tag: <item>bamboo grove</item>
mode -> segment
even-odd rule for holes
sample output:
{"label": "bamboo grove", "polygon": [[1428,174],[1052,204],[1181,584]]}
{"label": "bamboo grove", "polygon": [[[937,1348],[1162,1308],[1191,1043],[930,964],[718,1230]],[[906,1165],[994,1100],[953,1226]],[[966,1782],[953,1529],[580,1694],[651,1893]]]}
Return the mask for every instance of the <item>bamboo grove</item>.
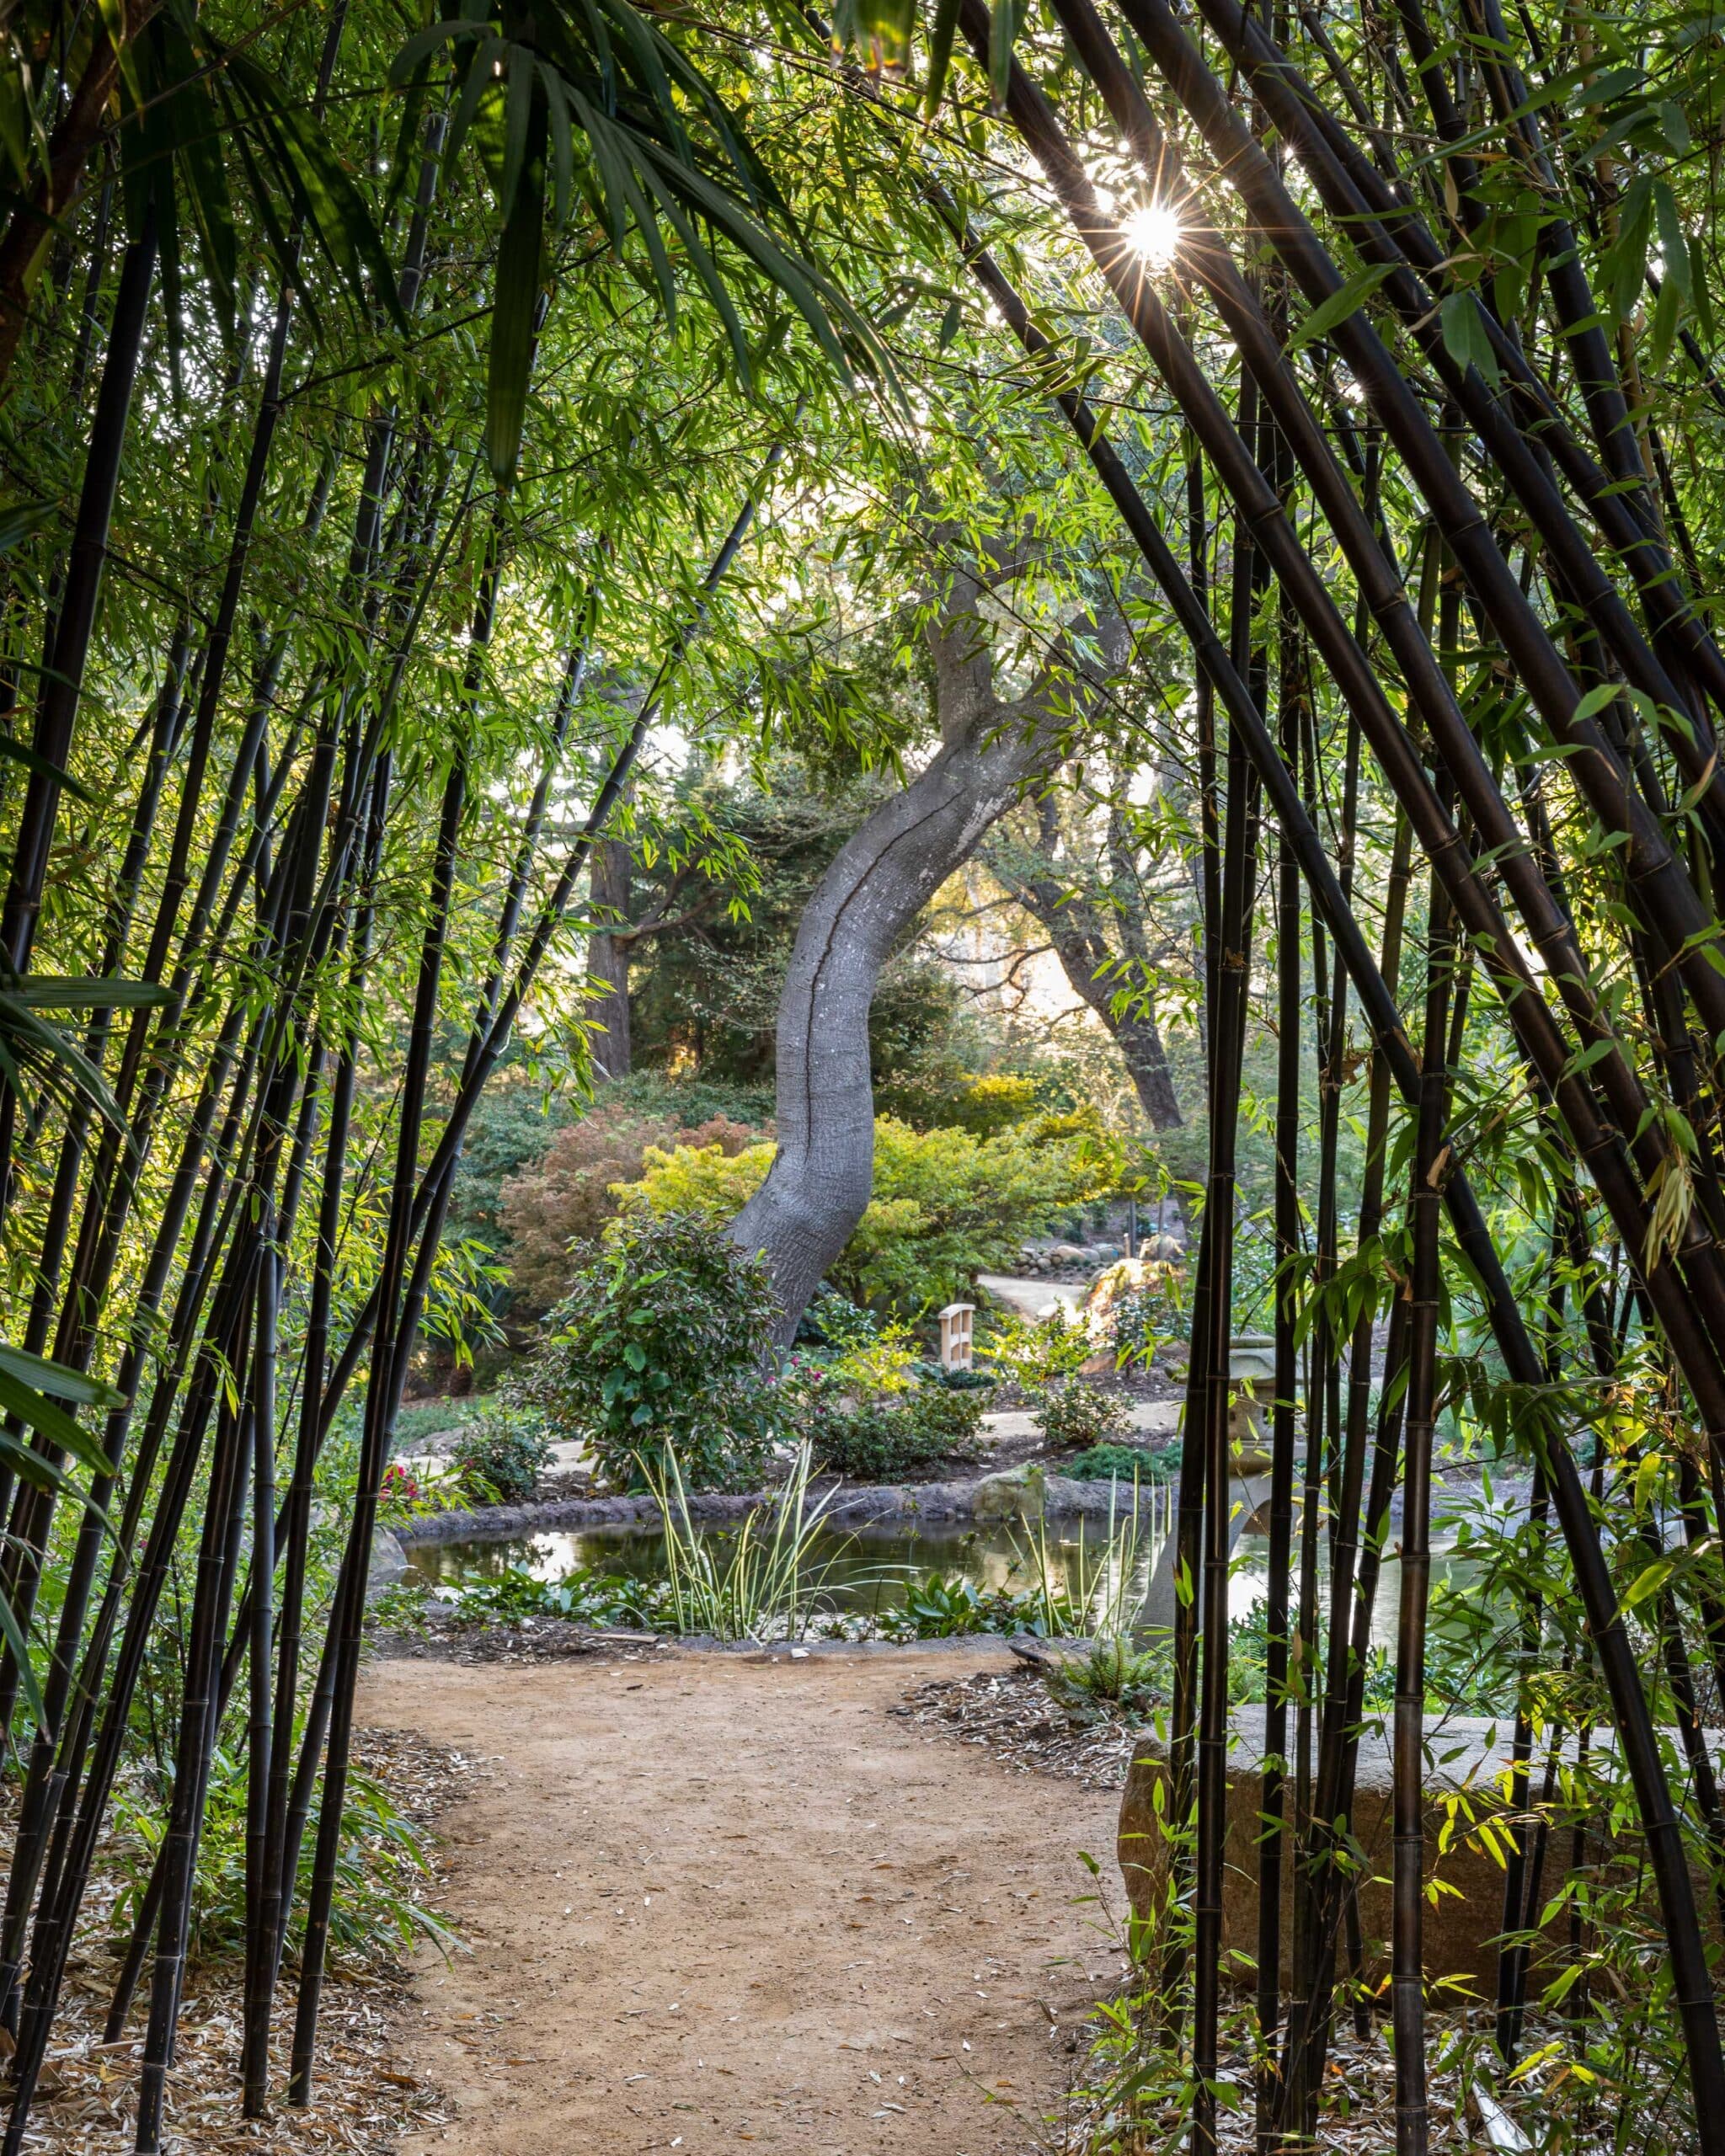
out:
{"label": "bamboo grove", "polygon": [[[1523,1680],[1489,2040],[1503,2076],[1532,2067],[1566,2089],[1553,2145],[1725,2148],[1719,2020],[1725,1819],[1711,1745],[1725,1711],[1724,680],[1712,613],[1725,391],[1712,367],[1720,25],[1481,1],[944,0],[927,23],[851,5],[832,25],[795,11],[473,7],[447,23],[345,7],[222,12],[24,4],[0,19],[0,1705],[13,1736],[13,1844],[0,1926],[8,2156],[32,2106],[118,1790],[149,1707],[163,1833],[116,1958],[108,2033],[139,2037],[136,2147],[166,2133],[189,1922],[213,1773],[241,1762],[245,1824],[243,2111],[312,2098],[380,1492],[409,1369],[426,1326],[459,1331],[477,1262],[443,1226],[475,1107],[501,1069],[579,1033],[585,868],[595,838],[722,856],[725,835],[656,825],[636,788],[671,719],[749,754],[772,728],[864,728],[825,688],[787,686],[801,536],[841,514],[922,604],[953,531],[991,545],[1009,514],[1132,611],[1143,678],[1099,723],[1185,790],[1204,954],[1199,1001],[1210,1109],[1177,1530],[1171,1918],[1142,1944],[1159,2044],[1197,2151],[1223,2142],[1231,2091],[1263,2150],[1316,2145],[1338,2019],[1393,2042],[1398,2148],[1441,2138],[1431,2085],[1457,2013],[1425,1980],[1434,1462],[1458,1429],[1503,1446],[1533,1478],[1525,1524],[1505,1538],[1493,1594]],[[1242,1278],[1238,1148],[1253,1116],[1272,1130],[1275,1355],[1260,1836],[1224,1844],[1230,1754],[1228,1343],[1257,1293]],[[1382,1562],[1400,1556],[1393,1700],[1393,1939],[1381,1985],[1360,1980],[1354,1818],[1371,1617]],[[1224,1866],[1247,1865],[1258,1929],[1248,1951],[1223,1939]],[[1247,1098],[1249,1040],[1275,1044],[1269,1099]],[[1178,234],[1153,262],[1134,220],[1155,207]]]}

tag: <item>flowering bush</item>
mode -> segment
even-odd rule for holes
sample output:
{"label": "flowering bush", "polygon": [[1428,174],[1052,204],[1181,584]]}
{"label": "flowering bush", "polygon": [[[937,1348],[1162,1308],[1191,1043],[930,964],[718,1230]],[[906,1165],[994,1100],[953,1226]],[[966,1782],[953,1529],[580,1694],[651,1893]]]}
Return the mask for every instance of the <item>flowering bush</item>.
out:
{"label": "flowering bush", "polygon": [[418,1483],[401,1464],[393,1461],[385,1470],[379,1489],[380,1502],[385,1508],[408,1508],[419,1505],[423,1501],[423,1494]]}

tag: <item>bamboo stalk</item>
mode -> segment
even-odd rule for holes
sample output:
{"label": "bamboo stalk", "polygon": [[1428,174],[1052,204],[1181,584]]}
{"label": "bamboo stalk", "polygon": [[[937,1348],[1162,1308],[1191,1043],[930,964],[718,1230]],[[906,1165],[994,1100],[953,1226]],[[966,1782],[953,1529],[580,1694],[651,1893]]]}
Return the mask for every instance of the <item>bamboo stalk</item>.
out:
{"label": "bamboo stalk", "polygon": [[[1256,878],[1256,784],[1243,745],[1231,728],[1221,858],[1221,910],[1205,946],[1215,949],[1216,987],[1210,1038],[1210,1141],[1204,1218],[1210,1276],[1203,1407],[1202,1673],[1197,1727],[1194,1884],[1193,2053],[1194,2153],[1215,2151],[1221,1956],[1223,1855],[1227,1826],[1228,1590],[1231,1552],[1230,1371],[1238,1122],[1249,988],[1251,935]],[[1236,524],[1231,604],[1231,654],[1236,674],[1248,675],[1260,661],[1252,645],[1257,559],[1247,531]],[[1250,385],[1242,393],[1242,426],[1254,424]]]}
{"label": "bamboo stalk", "polygon": [[[1672,1960],[1674,1983],[1702,2145],[1709,2156],[1725,2148],[1725,2074],[1694,1897],[1653,1726],[1583,1487],[1562,1432],[1549,1424],[1538,1430],[1557,1514],[1599,1661],[1642,1820]],[[1295,848],[1315,901],[1336,940],[1404,1098],[1418,1099],[1421,1081],[1392,999],[1370,958],[1289,771],[1147,508],[1082,400],[1062,391],[1055,395],[1105,487],[1241,732],[1277,814]],[[1537,1389],[1543,1369],[1468,1181],[1452,1160],[1442,1195],[1458,1242],[1481,1285],[1493,1332],[1514,1383]],[[971,265],[1028,350],[1046,349],[1018,297],[984,257]],[[1046,124],[1019,70],[1008,88],[1012,105]],[[1070,167],[1062,167],[1062,191],[1089,201]],[[974,45],[986,27],[967,14],[962,25]],[[1428,853],[1440,873],[1450,866],[1446,847]]]}
{"label": "bamboo stalk", "polygon": [[1441,1288],[1439,1238],[1444,1182],[1442,1165],[1447,1075],[1445,1055],[1451,959],[1450,925],[1445,892],[1434,874],[1429,900],[1425,1032],[1409,1202],[1413,1242],[1405,1438],[1404,1499],[1393,1737],[1392,2020],[1396,2050],[1396,2128],[1397,2156],[1425,2156],[1429,2138],[1423,1939],[1425,1795],[1424,1644],[1429,1601],[1430,1465],[1434,1422],[1436,1337]]}
{"label": "bamboo stalk", "polygon": [[[274,1600],[275,1382],[280,1273],[274,1222],[266,1209],[259,1230],[260,1251],[253,1370],[253,1508],[250,1580],[249,1714],[247,1738],[248,1804],[246,1850],[247,1912],[242,2071],[243,2116],[264,2117],[267,2106],[270,2002],[280,1913],[280,1879],[271,1868],[269,1831],[275,1737],[271,1692]],[[280,1730],[284,1747],[291,1731],[291,1718]]]}
{"label": "bamboo stalk", "polygon": [[291,2068],[290,2101],[302,2106],[310,2101],[316,2030],[341,1836],[366,1581],[377,1502],[397,1404],[393,1386],[397,1310],[406,1281],[421,1122],[432,1048],[461,817],[466,799],[466,756],[458,751],[446,782],[430,903],[403,1077],[389,1221],[377,1300],[386,1321],[377,1328],[354,1511],[331,1631],[336,1649],[333,1704],[312,1881],[307,1909]]}
{"label": "bamboo stalk", "polygon": [[[1290,1582],[1299,1374],[1296,1344],[1298,1298],[1292,1269],[1300,1246],[1299,1162],[1302,1027],[1300,867],[1284,829],[1279,836],[1277,920],[1278,1047],[1274,1187],[1275,1282],[1274,1301],[1275,1366],[1266,1617],[1264,1758],[1259,1801],[1265,1831],[1259,1845],[1259,1913],[1258,1953],[1258,2039],[1261,2062],[1255,2095],[1258,2156],[1274,2156],[1279,2081],[1275,2041],[1280,2015],[1281,1914],[1287,1826],[1285,1795],[1290,1658]],[[1279,702],[1283,760],[1297,764],[1303,684],[1297,645],[1297,624],[1284,600],[1280,619]]]}

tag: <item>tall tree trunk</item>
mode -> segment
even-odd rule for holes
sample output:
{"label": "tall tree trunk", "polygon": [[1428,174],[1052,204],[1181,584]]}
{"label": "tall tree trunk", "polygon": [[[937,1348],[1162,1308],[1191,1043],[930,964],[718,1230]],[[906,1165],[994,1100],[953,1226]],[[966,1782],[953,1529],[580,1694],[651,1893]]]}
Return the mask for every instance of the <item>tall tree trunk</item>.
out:
{"label": "tall tree trunk", "polygon": [[[1147,986],[1148,965],[1143,921],[1127,918],[1127,859],[1111,827],[1109,851],[1116,869],[1106,909],[1060,875],[1055,860],[1061,837],[1054,797],[1046,792],[1036,805],[1038,852],[1049,865],[1049,873],[1014,874],[1004,854],[990,866],[1046,933],[1070,986],[1099,1019],[1120,1051],[1142,1112],[1151,1128],[1160,1130],[1180,1128],[1183,1121]],[[1107,918],[1114,919],[1129,968],[1124,975],[1105,931]],[[1132,999],[1116,1009],[1123,990]]]}
{"label": "tall tree trunk", "polygon": [[780,1305],[779,1342],[788,1344],[815,1287],[848,1241],[872,1195],[873,1118],[868,1021],[881,969],[912,921],[1032,777],[1049,769],[1102,682],[1125,663],[1127,633],[1118,616],[1088,629],[1087,640],[1102,648],[1101,673],[1066,649],[1017,702],[995,697],[991,659],[975,610],[985,586],[966,577],[932,638],[943,745],[914,782],[875,811],[841,850],[805,909],[781,995],[777,1036],[777,1151],[766,1182],[731,1225],[735,1242],[766,1255]]}
{"label": "tall tree trunk", "polygon": [[[632,1067],[628,944],[601,928],[590,937],[587,953],[590,992],[585,1011],[589,1021],[597,1029],[590,1039],[594,1076],[611,1081],[629,1075]],[[590,894],[595,919],[620,926],[628,923],[632,894],[632,856],[627,843],[615,839],[604,841],[595,850],[590,873]]]}

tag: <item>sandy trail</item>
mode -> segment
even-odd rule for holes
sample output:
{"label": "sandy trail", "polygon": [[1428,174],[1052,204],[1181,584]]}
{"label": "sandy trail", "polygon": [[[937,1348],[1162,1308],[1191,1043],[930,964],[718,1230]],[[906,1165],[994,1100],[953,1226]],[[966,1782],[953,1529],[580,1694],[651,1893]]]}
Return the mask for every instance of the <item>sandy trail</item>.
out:
{"label": "sandy trail", "polygon": [[424,1962],[401,2043],[414,2065],[448,2094],[449,2127],[406,2148],[465,2156],[625,2156],[681,2147],[692,2156],[750,2143],[823,2156],[1016,2156],[1044,2144],[1038,2127],[1072,2071],[1067,2037],[1121,1967],[1078,1851],[1093,1852],[1111,1882],[1114,1799],[1032,1774],[1015,1774],[886,1711],[921,1678],[1007,1666],[999,1648],[772,1658],[669,1652],[647,1661],[476,1667],[385,1660],[366,1674],[360,1716],[481,1757],[489,1773],[444,1823],[455,1864],[446,1903],[473,1953]]}

